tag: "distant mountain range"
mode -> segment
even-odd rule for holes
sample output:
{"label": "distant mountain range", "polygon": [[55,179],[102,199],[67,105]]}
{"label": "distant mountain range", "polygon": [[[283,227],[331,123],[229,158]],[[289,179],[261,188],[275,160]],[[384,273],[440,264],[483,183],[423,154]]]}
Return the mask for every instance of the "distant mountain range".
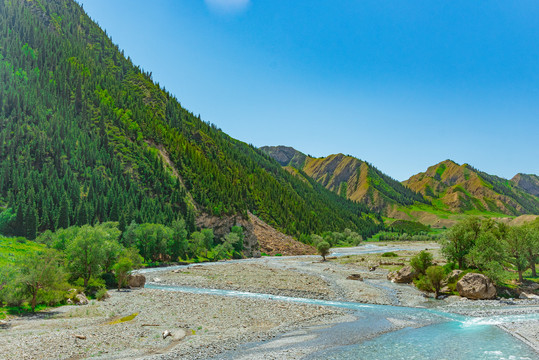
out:
{"label": "distant mountain range", "polygon": [[382,211],[392,205],[411,205],[417,202],[429,203],[422,195],[388,176],[370,164],[354,157],[341,154],[332,155],[322,158],[314,158],[306,155],[290,147],[280,146],[266,146],[259,149],[272,157],[291,173],[313,179],[328,189],[346,198],[366,205],[373,210]]}
{"label": "distant mountain range", "polygon": [[[420,173],[401,183],[393,179],[368,163],[348,155],[338,154],[320,158],[315,158],[304,154],[290,147],[282,146],[265,146],[260,149],[280,163],[286,170],[300,177],[310,178],[318,182],[329,190],[349,199],[366,205],[373,210],[382,212],[388,216],[403,217],[395,213],[401,208],[420,204],[423,211],[444,211],[450,213],[490,213],[514,216],[526,214],[539,214],[539,177],[535,175],[518,174],[513,179],[509,180],[480,171],[467,164],[460,165],[451,160],[447,160],[428,168],[426,172]],[[400,210],[409,213],[405,208]]]}

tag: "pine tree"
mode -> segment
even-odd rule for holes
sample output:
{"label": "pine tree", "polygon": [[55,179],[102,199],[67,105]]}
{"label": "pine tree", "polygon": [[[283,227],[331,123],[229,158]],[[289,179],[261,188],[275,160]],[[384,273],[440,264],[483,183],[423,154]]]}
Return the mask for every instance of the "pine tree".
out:
{"label": "pine tree", "polygon": [[65,193],[61,200],[59,215],[58,213],[57,228],[59,229],[61,228],[66,229],[70,226],[69,215],[70,217],[69,205],[66,194]]}

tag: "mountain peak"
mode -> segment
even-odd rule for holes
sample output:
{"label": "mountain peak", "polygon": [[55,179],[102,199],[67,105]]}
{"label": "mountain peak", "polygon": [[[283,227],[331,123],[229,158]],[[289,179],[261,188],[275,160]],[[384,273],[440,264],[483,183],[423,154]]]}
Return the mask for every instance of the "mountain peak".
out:
{"label": "mountain peak", "polygon": [[267,154],[271,157],[275,159],[281,166],[292,166],[296,168],[301,168],[307,156],[292,147],[281,145],[277,146],[264,146],[260,148],[263,152]]}

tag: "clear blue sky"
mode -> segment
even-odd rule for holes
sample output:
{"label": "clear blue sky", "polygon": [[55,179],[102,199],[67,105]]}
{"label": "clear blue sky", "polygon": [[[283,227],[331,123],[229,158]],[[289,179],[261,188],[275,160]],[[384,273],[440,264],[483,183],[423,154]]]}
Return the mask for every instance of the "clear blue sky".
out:
{"label": "clear blue sky", "polygon": [[289,145],[316,157],[342,152],[370,162],[394,178],[401,180],[447,158],[473,166],[487,172],[509,178],[519,172],[539,174],[539,7],[536,1],[458,0],[449,1],[319,0],[164,0],[155,1],[126,0],[83,0],[84,8],[137,64],[153,74],[153,78],[178,98],[185,107],[221,128],[233,137],[255,145]]}

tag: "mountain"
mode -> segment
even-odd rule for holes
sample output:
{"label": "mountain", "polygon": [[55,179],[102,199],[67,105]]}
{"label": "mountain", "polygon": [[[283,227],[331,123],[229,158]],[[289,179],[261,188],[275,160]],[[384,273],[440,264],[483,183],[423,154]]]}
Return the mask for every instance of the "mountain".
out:
{"label": "mountain", "polygon": [[331,155],[321,158],[315,158],[306,155],[290,147],[280,146],[265,146],[260,148],[292,173],[305,178],[314,180],[329,190],[355,202],[361,203],[376,211],[384,211],[394,205],[410,205],[416,202],[428,203],[421,195],[409,189],[368,163],[351,156],[340,154]]}
{"label": "mountain", "polygon": [[[521,176],[516,180],[511,181],[479,171],[467,164],[460,165],[450,160],[447,160],[428,168],[426,172],[415,175],[403,183],[409,188],[422,194],[433,203],[436,207],[454,212],[476,211],[501,213],[509,215],[539,214],[539,199],[533,195],[533,180],[537,178]],[[525,190],[523,184],[532,191]]]}
{"label": "mountain", "polygon": [[197,219],[204,213],[220,218],[239,215],[247,219],[249,211],[273,227],[293,236],[349,228],[367,236],[384,227],[377,217],[365,207],[342,198],[313,181],[305,181],[292,175],[258,149],[232,138],[213,125],[205,122],[181,106],[178,100],[153,81],[150,73],[135,65],[85,13],[80,5],[71,0],[0,1],[0,210],[4,209],[0,219],[9,219],[9,232],[33,239],[39,231],[102,221],[119,221],[121,229],[133,221],[168,224],[178,218],[184,218],[190,231],[194,230]]}
{"label": "mountain", "polygon": [[514,177],[510,180],[516,185],[525,191],[529,194],[539,197],[539,176],[535,175],[525,174],[519,173]]}

